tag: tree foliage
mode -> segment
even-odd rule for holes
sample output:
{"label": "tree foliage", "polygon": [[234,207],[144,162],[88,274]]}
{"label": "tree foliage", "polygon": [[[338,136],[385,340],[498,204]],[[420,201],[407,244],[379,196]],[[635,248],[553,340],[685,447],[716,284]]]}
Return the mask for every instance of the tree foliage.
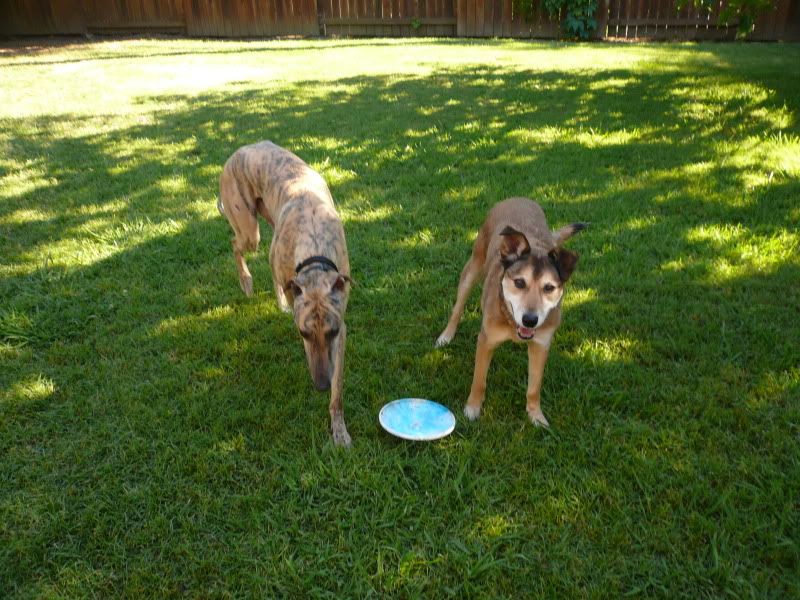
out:
{"label": "tree foliage", "polygon": [[[562,27],[566,37],[585,40],[590,37],[597,27],[596,14],[599,0],[543,0],[543,4],[550,17],[557,17],[559,13],[563,15],[562,22]],[[514,0],[515,8],[522,13],[526,20],[531,20],[534,12],[534,0]]]}
{"label": "tree foliage", "polygon": [[[745,38],[752,30],[758,17],[774,7],[774,0],[729,0],[719,14],[719,20],[721,24],[737,22],[737,38]],[[695,8],[710,11],[717,5],[716,0],[676,0],[676,6],[679,11],[691,3]]]}

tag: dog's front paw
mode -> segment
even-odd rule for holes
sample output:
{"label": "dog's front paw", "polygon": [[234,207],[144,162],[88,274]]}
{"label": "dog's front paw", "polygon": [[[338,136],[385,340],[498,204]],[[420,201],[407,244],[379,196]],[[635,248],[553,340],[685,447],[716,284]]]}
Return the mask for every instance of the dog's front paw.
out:
{"label": "dog's front paw", "polygon": [[252,276],[248,276],[244,277],[240,277],[240,286],[245,295],[249,297],[253,295],[253,283]]}
{"label": "dog's front paw", "polygon": [[464,414],[470,421],[474,421],[479,418],[481,410],[480,405],[476,406],[470,405],[472,404],[467,403],[464,408]]}
{"label": "dog's front paw", "polygon": [[435,342],[435,347],[439,348],[445,346],[451,342],[453,335],[445,331],[439,336]]}
{"label": "dog's front paw", "polygon": [[549,428],[549,423],[540,409],[530,410],[529,408],[528,413],[529,418],[534,426],[541,427]]}
{"label": "dog's front paw", "polygon": [[292,313],[292,307],[289,303],[284,292],[280,287],[276,287],[276,298],[278,306],[281,311],[285,313]]}
{"label": "dog's front paw", "polygon": [[332,426],[332,432],[334,444],[341,447],[350,448],[352,444],[351,438],[343,422]]}

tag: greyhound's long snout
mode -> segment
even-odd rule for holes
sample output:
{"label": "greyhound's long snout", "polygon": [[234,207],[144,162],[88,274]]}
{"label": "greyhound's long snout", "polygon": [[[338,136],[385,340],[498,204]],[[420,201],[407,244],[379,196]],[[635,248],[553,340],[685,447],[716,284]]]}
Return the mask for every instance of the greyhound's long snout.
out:
{"label": "greyhound's long snout", "polygon": [[320,352],[312,345],[306,344],[306,351],[309,373],[315,388],[319,391],[326,391],[331,388],[332,372],[332,363],[329,357],[325,356],[325,352]]}
{"label": "greyhound's long snout", "polygon": [[331,388],[331,383],[330,378],[326,375],[321,376],[314,377],[314,384],[317,390],[322,392],[323,391],[327,391]]}

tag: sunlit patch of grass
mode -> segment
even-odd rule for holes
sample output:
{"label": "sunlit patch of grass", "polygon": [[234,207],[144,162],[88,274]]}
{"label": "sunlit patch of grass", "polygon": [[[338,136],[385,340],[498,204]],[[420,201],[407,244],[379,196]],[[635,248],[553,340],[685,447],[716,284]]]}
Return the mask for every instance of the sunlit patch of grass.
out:
{"label": "sunlit patch of grass", "polygon": [[429,246],[431,245],[434,239],[434,234],[429,228],[424,228],[392,245],[400,249],[407,248],[413,248]]}
{"label": "sunlit patch of grass", "polygon": [[3,166],[8,173],[0,178],[0,197],[10,198],[16,195],[21,195],[43,190],[58,185],[58,179],[45,175],[43,166],[34,164],[28,165],[22,165],[13,160],[8,162]]}
{"label": "sunlit patch of grass", "polygon": [[800,238],[796,232],[783,231],[767,236],[754,234],[740,224],[722,227],[701,226],[687,230],[686,239],[694,244],[705,244],[713,248],[715,258],[710,265],[709,282],[718,283],[752,274],[761,274],[768,273],[796,259]]}
{"label": "sunlit patch of grass", "polygon": [[619,362],[633,364],[646,350],[643,342],[624,336],[615,336],[617,337],[600,339],[596,338],[587,338],[573,351],[575,358],[584,360],[591,363],[615,363]]}
{"label": "sunlit patch of grass", "polygon": [[572,307],[596,301],[600,298],[599,297],[597,290],[590,288],[582,287],[578,289],[571,289],[568,294],[565,295],[563,302],[565,306]]}
{"label": "sunlit patch of grass", "polygon": [[44,400],[55,394],[56,386],[53,380],[40,374],[34,377],[30,377],[24,380],[15,382],[9,389],[0,393],[0,402],[4,402],[10,405],[17,405]]}
{"label": "sunlit patch of grass", "polygon": [[514,520],[505,515],[498,514],[488,516],[478,521],[475,526],[474,535],[479,538],[496,538],[508,534],[516,529]]}
{"label": "sunlit patch of grass", "polygon": [[359,222],[363,223],[378,222],[382,221],[399,212],[398,208],[386,205],[380,206],[372,206],[367,199],[365,202],[354,203],[351,201],[352,208],[346,207],[339,211],[342,218],[345,222]]}
{"label": "sunlit patch of grass", "polygon": [[162,192],[169,194],[175,194],[184,193],[189,190],[188,182],[185,176],[178,174],[173,174],[173,175],[165,177],[158,181],[158,185],[161,189]]}

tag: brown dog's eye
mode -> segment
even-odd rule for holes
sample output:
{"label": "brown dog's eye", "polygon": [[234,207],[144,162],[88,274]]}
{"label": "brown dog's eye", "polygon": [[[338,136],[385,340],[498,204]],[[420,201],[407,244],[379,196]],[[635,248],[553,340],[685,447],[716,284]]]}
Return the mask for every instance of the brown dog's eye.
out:
{"label": "brown dog's eye", "polygon": [[301,330],[300,333],[303,338],[308,340],[309,338],[310,340],[311,336],[310,332],[304,331]]}
{"label": "brown dog's eye", "polygon": [[523,289],[525,286],[525,280],[520,278],[514,280],[515,287],[519,289]]}
{"label": "brown dog's eye", "polygon": [[545,285],[543,289],[547,293],[551,292],[555,290],[555,286],[553,284],[549,284],[549,283]]}
{"label": "brown dog's eye", "polygon": [[332,339],[336,337],[339,333],[339,329],[338,328],[329,331],[325,334],[327,339]]}

